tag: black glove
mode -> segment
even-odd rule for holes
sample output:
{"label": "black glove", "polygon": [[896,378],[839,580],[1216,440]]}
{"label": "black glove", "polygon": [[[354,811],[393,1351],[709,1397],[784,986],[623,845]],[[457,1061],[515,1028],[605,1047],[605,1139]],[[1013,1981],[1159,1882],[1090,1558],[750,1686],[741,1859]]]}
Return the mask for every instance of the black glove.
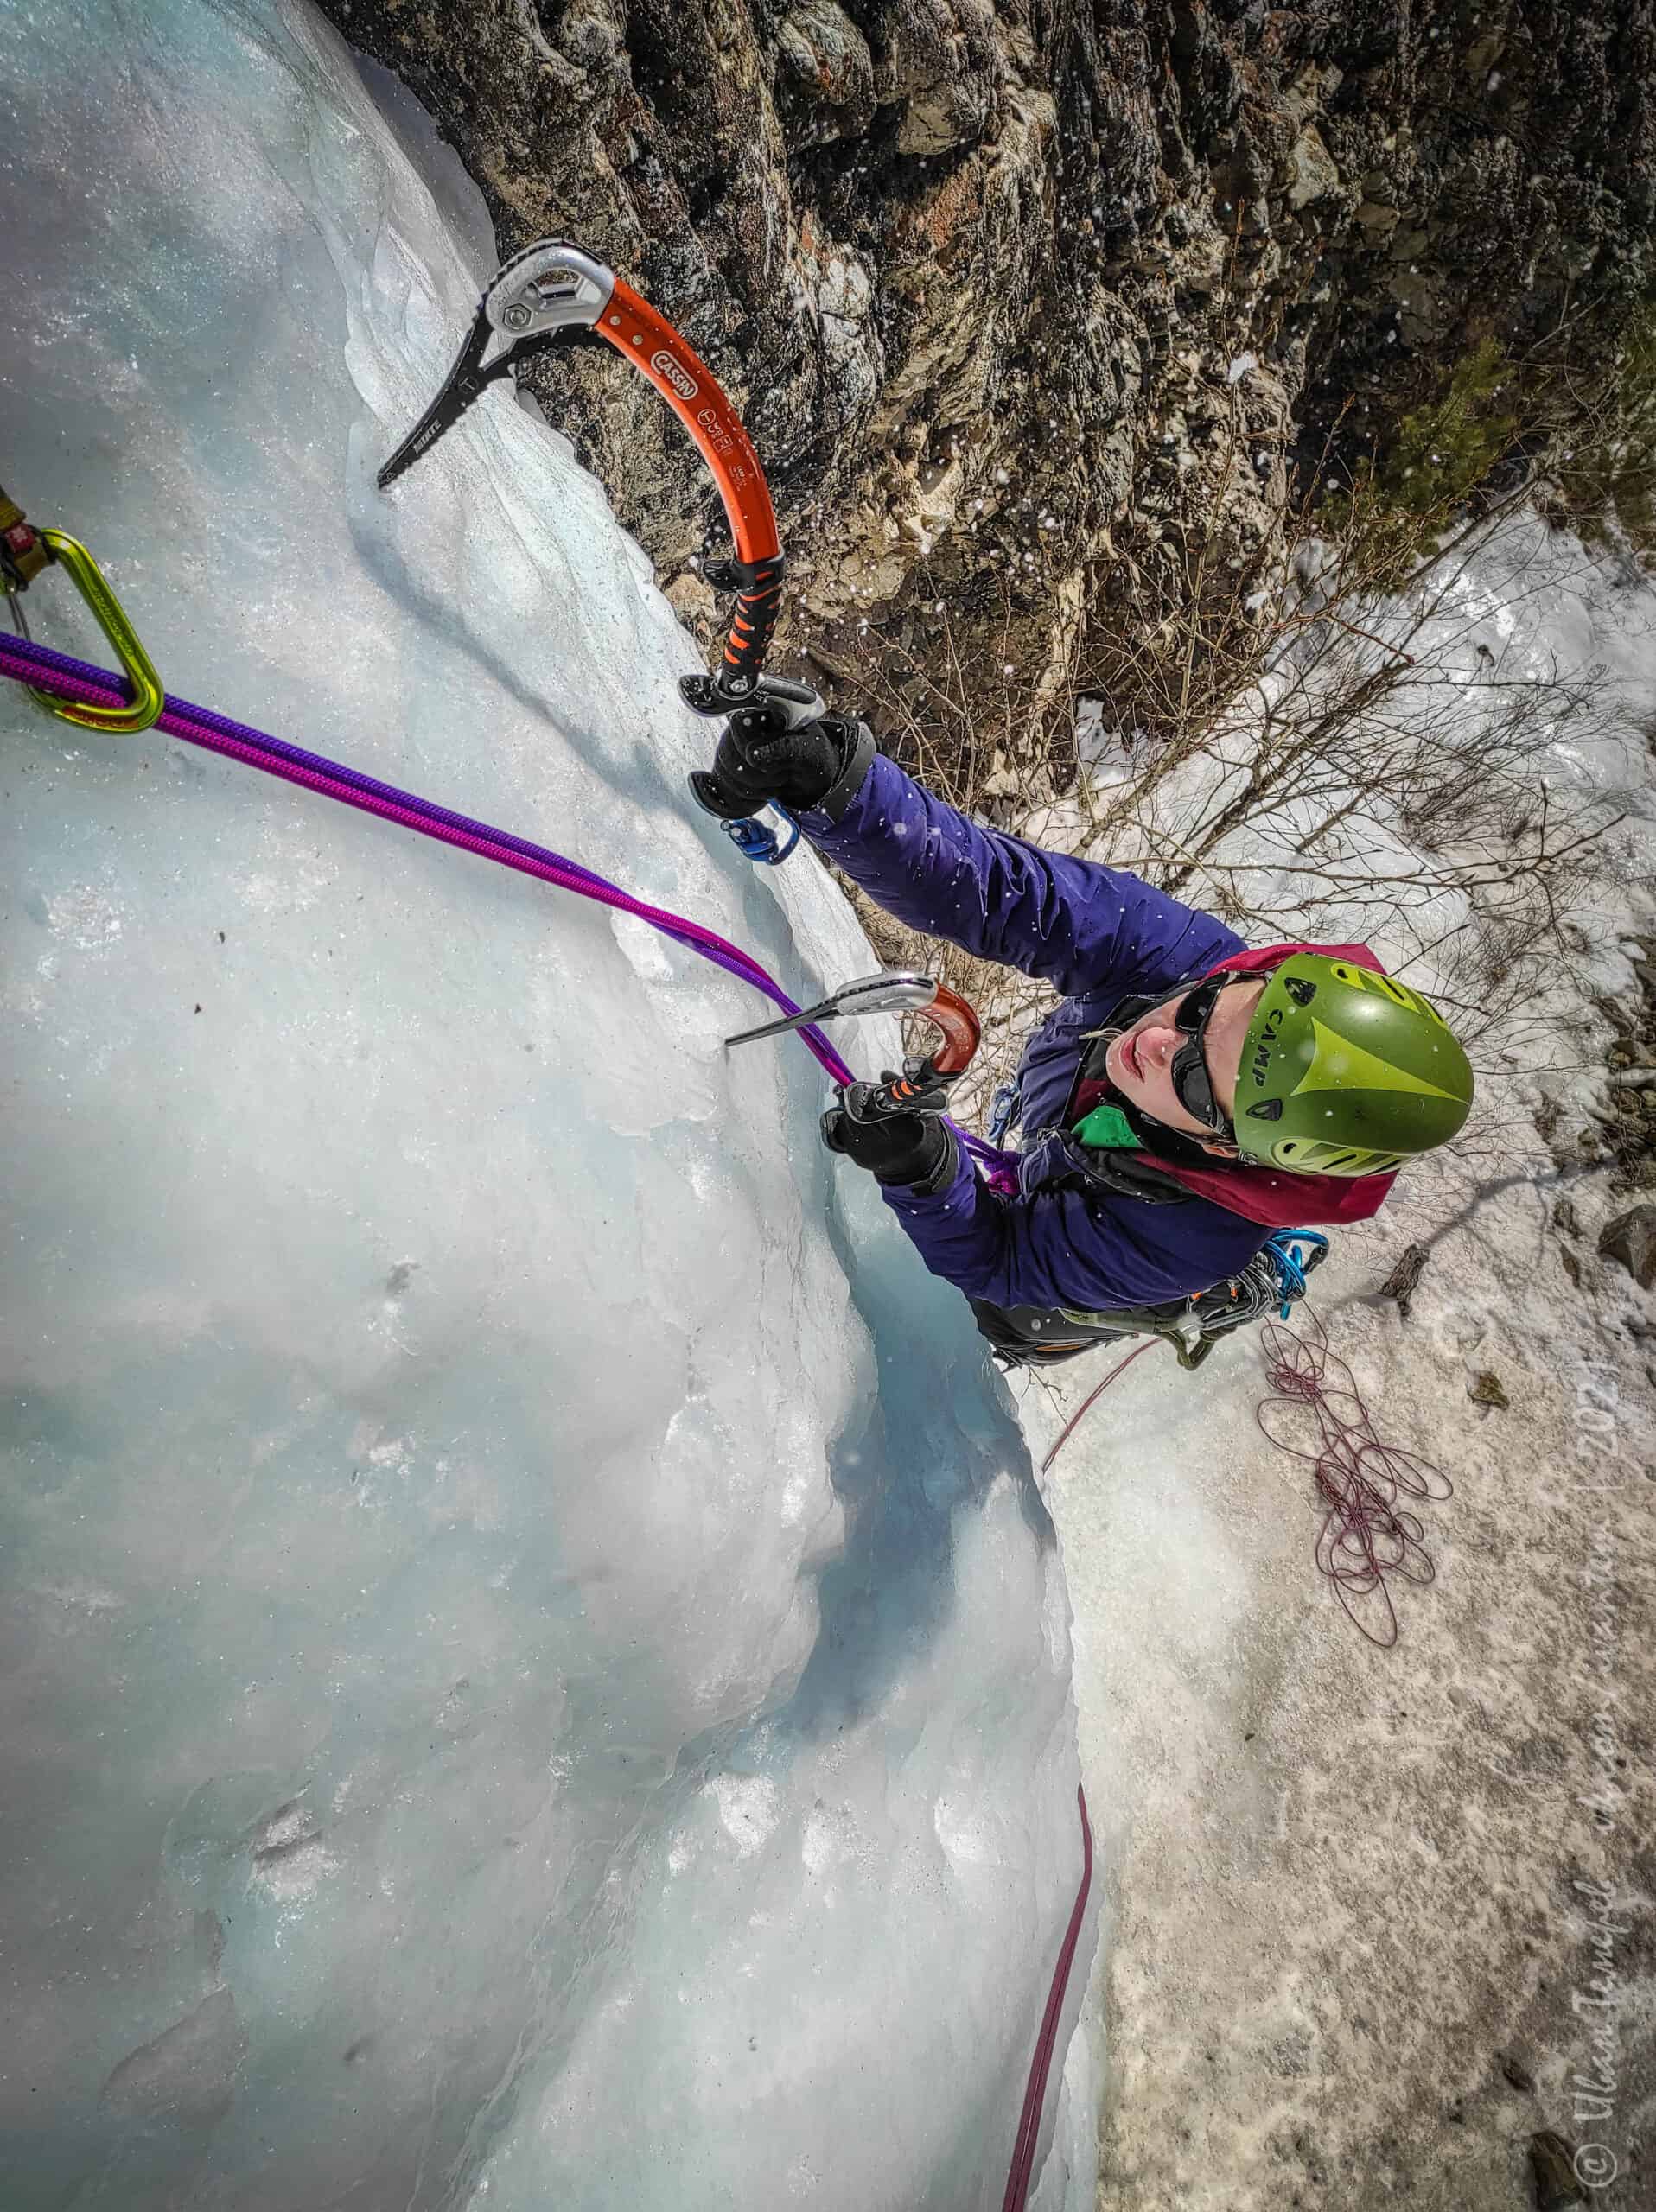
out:
{"label": "black glove", "polygon": [[721,735],[711,771],[695,778],[697,797],[714,811],[730,820],[750,815],[774,798],[794,813],[814,806],[827,794],[844,772],[856,734],[855,725],[831,715],[788,728],[783,712],[761,703],[733,712]]}
{"label": "black glove", "polygon": [[[824,1145],[872,1173],[883,1186],[924,1185],[929,1193],[952,1179],[957,1154],[953,1135],[939,1114],[911,1112],[861,1119],[847,1109],[845,1086],[840,1088],[841,1103],[822,1116],[821,1131]],[[887,1084],[899,1079],[889,1070],[882,1078]]]}

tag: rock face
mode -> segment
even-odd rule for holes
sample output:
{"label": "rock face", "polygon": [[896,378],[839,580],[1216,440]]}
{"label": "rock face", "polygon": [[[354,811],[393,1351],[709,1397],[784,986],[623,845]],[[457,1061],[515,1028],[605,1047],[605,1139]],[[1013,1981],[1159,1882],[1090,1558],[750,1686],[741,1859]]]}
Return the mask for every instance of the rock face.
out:
{"label": "rock face", "polygon": [[1574,2147],[1556,2132],[1549,2130],[1536,2133],[1530,2139],[1529,2152],[1534,2202],[1538,2212],[1564,2212],[1564,2208],[1585,2202],[1585,2192],[1573,2169]]}
{"label": "rock face", "polygon": [[[1526,343],[1552,329],[1567,302],[1603,319],[1649,284],[1656,189],[1653,0],[1497,0],[1470,14],[1438,0],[1401,12],[1388,0],[1270,10],[1255,0],[1025,0],[997,9],[985,0],[455,0],[441,10],[392,0],[322,0],[331,20],[419,94],[490,199],[506,253],[541,235],[570,235],[615,264],[672,315],[742,404],[772,481],[796,591],[784,639],[809,640],[832,672],[865,621],[921,668],[1011,671],[1032,705],[1061,697],[1110,598],[1139,620],[1243,582],[1279,533],[1286,457],[1297,431],[1325,429],[1349,397],[1379,414],[1418,369],[1485,334]],[[723,531],[699,463],[653,393],[598,359],[532,372],[534,385],[691,614],[713,606],[689,567],[706,526]]]}
{"label": "rock face", "polygon": [[1602,1253],[1621,1262],[1643,1289],[1656,1287],[1656,1205],[1643,1203],[1627,1211],[1608,1222],[1600,1233],[1599,1249]]}

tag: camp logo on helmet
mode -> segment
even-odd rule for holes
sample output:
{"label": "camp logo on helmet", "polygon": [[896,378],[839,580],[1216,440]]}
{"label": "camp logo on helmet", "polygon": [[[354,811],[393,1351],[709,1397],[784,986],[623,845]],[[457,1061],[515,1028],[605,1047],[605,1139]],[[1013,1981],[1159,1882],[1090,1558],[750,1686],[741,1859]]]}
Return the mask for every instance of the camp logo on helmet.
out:
{"label": "camp logo on helmet", "polygon": [[1384,972],[1308,950],[1295,953],[1271,974],[1245,1036],[1241,1057],[1245,1090],[1252,1094],[1235,1121],[1238,1150],[1247,1160],[1299,1173],[1353,1177],[1392,1173],[1404,1159],[1453,1139],[1468,1117],[1474,1081],[1464,1052],[1430,1001]]}
{"label": "camp logo on helmet", "polygon": [[1266,1081],[1273,1046],[1283,1017],[1283,1008],[1276,1008],[1267,1015],[1255,1051],[1252,1065],[1252,1077],[1256,1087],[1264,1087]]}
{"label": "camp logo on helmet", "polygon": [[664,349],[657,351],[652,357],[650,365],[659,375],[687,402],[698,397],[699,387],[672,354]]}

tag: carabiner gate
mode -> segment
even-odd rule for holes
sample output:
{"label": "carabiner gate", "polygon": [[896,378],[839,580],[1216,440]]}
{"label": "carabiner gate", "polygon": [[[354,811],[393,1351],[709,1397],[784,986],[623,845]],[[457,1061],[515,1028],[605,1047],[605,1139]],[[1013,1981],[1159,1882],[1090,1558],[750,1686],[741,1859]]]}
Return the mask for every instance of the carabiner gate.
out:
{"label": "carabiner gate", "polygon": [[114,708],[89,704],[64,705],[51,695],[29,685],[31,696],[54,715],[80,726],[117,734],[136,734],[153,726],[165,707],[165,694],[155,668],[114,593],[86,547],[63,531],[28,524],[22,512],[0,492],[0,523],[6,557],[0,564],[0,580],[16,630],[26,640],[30,635],[20,596],[31,579],[39,577],[48,558],[65,568],[117,655],[134,695],[132,704]]}

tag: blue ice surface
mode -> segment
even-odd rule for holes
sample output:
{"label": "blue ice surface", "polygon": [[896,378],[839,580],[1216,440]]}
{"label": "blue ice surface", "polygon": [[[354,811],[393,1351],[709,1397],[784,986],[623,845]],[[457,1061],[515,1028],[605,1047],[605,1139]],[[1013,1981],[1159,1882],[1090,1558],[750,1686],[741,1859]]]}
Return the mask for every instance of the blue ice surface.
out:
{"label": "blue ice surface", "polygon": [[[792,1039],[724,1055],[721,1039],[763,1014],[749,990],[645,928],[159,734],[112,739],[54,719],[3,686],[8,1261],[0,1499],[5,1809],[0,1823],[0,2202],[11,2212],[492,2208],[998,2205],[1030,2056],[1080,1868],[1067,1606],[1055,1544],[1021,1437],[957,1294],[926,1276],[868,1183],[817,1145],[821,1077]],[[876,963],[817,863],[748,871],[684,792],[707,737],[674,695],[693,651],[570,448],[496,391],[389,497],[373,474],[443,376],[475,306],[481,215],[404,99],[392,127],[334,31],[291,0],[22,0],[0,49],[4,482],[32,514],[89,542],[175,692],[543,841],[742,941],[804,998]],[[1094,2082],[1081,2038],[1054,2073],[1038,2206],[1091,2204]],[[28,601],[44,641],[105,663],[108,650],[60,575]],[[894,1040],[875,1029],[850,1049],[876,1067]]]}

